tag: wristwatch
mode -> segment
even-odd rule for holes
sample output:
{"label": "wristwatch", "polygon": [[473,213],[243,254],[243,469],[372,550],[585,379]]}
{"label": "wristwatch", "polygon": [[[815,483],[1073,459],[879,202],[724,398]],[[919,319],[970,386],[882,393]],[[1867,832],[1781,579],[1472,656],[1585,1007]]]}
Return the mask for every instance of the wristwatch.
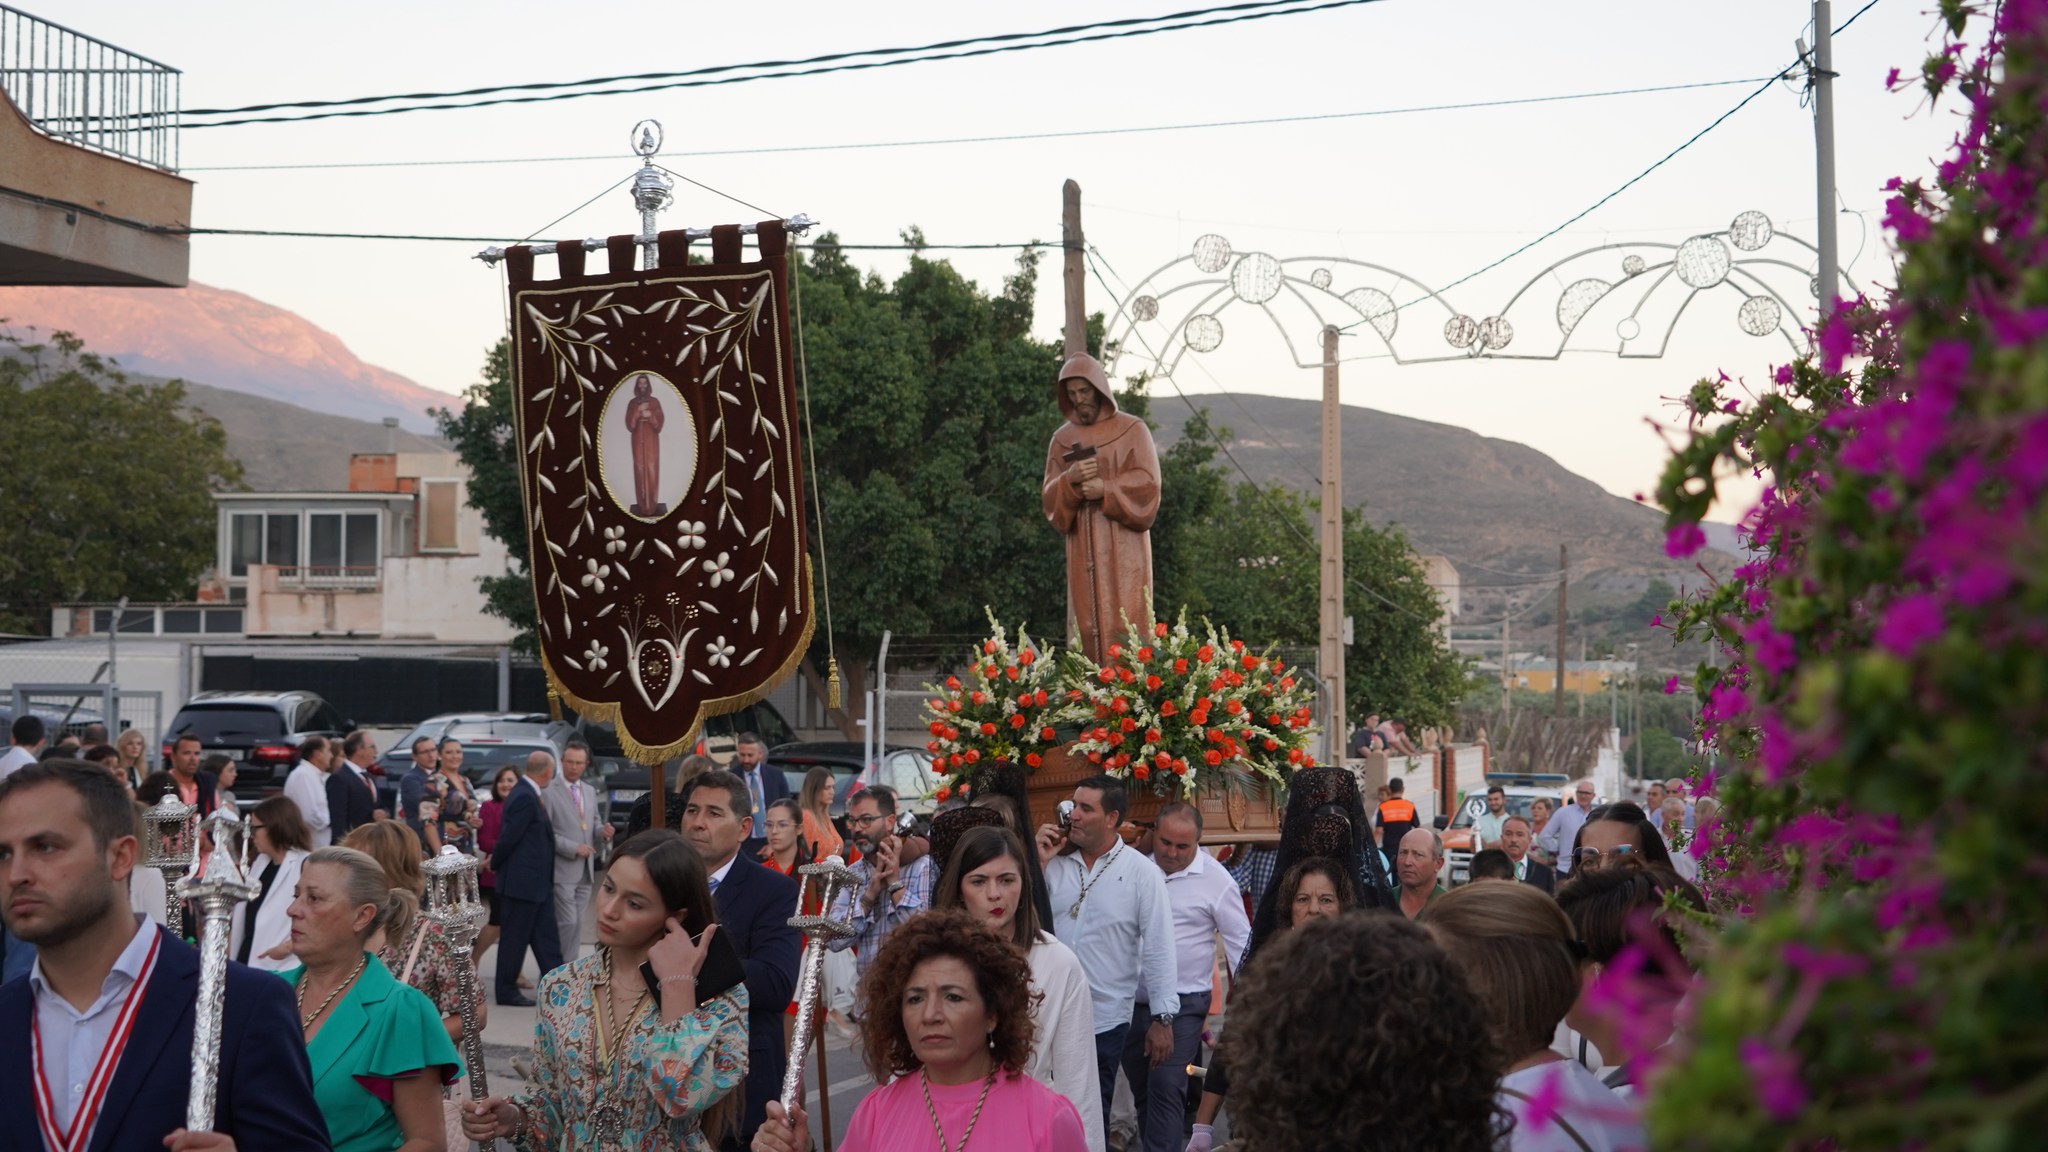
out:
{"label": "wristwatch", "polygon": [[1174,1014],[1160,1013],[1156,1013],[1151,1016],[1151,1020],[1153,1024],[1169,1026],[1170,1028],[1175,1018]]}

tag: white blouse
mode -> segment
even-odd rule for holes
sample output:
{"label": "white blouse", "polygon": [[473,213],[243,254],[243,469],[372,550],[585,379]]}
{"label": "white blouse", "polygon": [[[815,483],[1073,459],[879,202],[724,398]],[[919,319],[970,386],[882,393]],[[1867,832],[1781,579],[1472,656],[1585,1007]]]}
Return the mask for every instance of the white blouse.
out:
{"label": "white blouse", "polygon": [[1036,1034],[1027,1074],[1072,1102],[1084,1124],[1089,1152],[1106,1152],[1098,1069],[1096,1064],[1092,998],[1089,982],[1074,951],[1049,933],[1041,932],[1027,955],[1032,972],[1032,991],[1040,996],[1035,1009]]}

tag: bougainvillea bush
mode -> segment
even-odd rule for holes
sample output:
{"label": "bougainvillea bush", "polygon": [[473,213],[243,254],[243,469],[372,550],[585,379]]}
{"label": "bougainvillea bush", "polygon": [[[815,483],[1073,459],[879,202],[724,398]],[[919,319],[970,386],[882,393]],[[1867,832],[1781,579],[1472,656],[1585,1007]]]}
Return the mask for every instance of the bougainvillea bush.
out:
{"label": "bougainvillea bush", "polygon": [[1941,47],[1917,77],[1893,78],[1959,124],[1955,148],[1929,184],[1894,184],[1885,219],[1901,255],[1891,296],[1854,302],[1819,330],[1816,357],[1776,369],[1767,388],[1707,380],[1689,397],[1696,430],[1659,483],[1674,555],[1696,550],[1718,474],[1752,469],[1768,487],[1743,524],[1753,551],[1731,581],[1682,606],[1677,631],[1719,639],[1725,666],[1700,668],[1701,724],[1719,746],[1721,817],[1697,841],[1711,898],[1726,915],[1703,944],[1688,1047],[1658,1073],[1650,1116],[1655,1147],[2034,1149],[2048,1139],[2048,525],[2048,0],[2007,0],[1997,9],[1943,0]]}

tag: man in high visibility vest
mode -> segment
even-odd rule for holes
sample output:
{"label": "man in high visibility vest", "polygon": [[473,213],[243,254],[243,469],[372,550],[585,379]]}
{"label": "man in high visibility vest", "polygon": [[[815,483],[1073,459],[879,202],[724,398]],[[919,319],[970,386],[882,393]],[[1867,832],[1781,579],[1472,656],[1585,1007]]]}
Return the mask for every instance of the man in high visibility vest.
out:
{"label": "man in high visibility vest", "polygon": [[1382,832],[1382,850],[1389,861],[1396,858],[1400,841],[1406,833],[1420,827],[1416,806],[1404,797],[1404,778],[1396,776],[1388,781],[1389,798],[1379,805],[1375,820]]}

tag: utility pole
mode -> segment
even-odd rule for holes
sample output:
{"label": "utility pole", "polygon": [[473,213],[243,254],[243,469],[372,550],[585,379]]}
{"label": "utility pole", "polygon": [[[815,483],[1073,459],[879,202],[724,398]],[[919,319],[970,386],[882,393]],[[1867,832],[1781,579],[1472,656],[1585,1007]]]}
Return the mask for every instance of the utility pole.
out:
{"label": "utility pole", "polygon": [[[1511,711],[1511,691],[1513,678],[1510,653],[1510,644],[1511,622],[1505,615],[1502,622],[1501,648],[1502,686],[1502,722],[1504,726]],[[1504,613],[1512,602],[1512,596],[1504,597],[1503,606]]]}
{"label": "utility pole", "polygon": [[1817,230],[1819,309],[1823,321],[1834,312],[1839,293],[1834,129],[1832,99],[1832,28],[1830,0],[1813,0],[1814,45],[1809,64],[1809,80],[1813,96],[1818,211]]}
{"label": "utility pole", "polygon": [[1076,181],[1068,178],[1063,185],[1062,242],[1065,316],[1064,329],[1064,356],[1069,357],[1087,352],[1086,330],[1084,240],[1081,218],[1081,189]]}
{"label": "utility pole", "polygon": [[1556,680],[1554,695],[1554,716],[1562,718],[1564,714],[1567,629],[1567,548],[1561,544],[1559,554],[1559,578],[1557,594],[1557,611],[1555,653]]}
{"label": "utility pole", "polygon": [[1323,365],[1321,535],[1321,646],[1318,671],[1328,680],[1331,703],[1331,723],[1348,732],[1345,704],[1344,587],[1343,526],[1341,488],[1341,412],[1338,357],[1339,329],[1327,325],[1323,331]]}
{"label": "utility pole", "polygon": [[1582,633],[1580,649],[1581,678],[1581,687],[1578,693],[1578,714],[1581,719],[1585,718],[1586,706],[1585,677],[1587,673],[1587,639]]}

